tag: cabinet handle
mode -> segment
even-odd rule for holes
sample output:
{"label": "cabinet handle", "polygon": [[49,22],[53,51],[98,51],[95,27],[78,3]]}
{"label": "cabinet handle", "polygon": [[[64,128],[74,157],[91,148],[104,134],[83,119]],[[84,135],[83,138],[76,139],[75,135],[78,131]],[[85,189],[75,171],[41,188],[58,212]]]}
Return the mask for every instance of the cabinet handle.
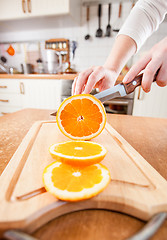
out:
{"label": "cabinet handle", "polygon": [[0,99],[0,102],[9,102],[9,100]]}
{"label": "cabinet handle", "polygon": [[7,86],[0,86],[0,88],[7,88]]}
{"label": "cabinet handle", "polygon": [[31,0],[27,0],[28,13],[29,12],[30,14],[32,9],[31,8]]}
{"label": "cabinet handle", "polygon": [[137,99],[140,100],[141,100],[141,85],[138,90],[138,95]]}
{"label": "cabinet handle", "polygon": [[1,112],[2,115],[7,115],[9,113],[5,112]]}
{"label": "cabinet handle", "polygon": [[26,4],[25,0],[22,0],[22,7],[23,13],[26,13],[25,5],[26,7],[25,3]]}
{"label": "cabinet handle", "polygon": [[20,82],[20,92],[21,94],[25,94],[25,92],[24,83],[22,82]]}

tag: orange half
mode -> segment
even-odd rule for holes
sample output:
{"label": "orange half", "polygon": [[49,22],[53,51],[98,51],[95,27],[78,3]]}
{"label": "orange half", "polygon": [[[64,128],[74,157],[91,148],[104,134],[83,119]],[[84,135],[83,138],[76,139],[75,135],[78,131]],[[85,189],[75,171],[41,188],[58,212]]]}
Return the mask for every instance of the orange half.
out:
{"label": "orange half", "polygon": [[68,98],[63,101],[60,106],[58,110],[56,118],[58,126],[62,133],[68,137],[72,139],[87,140],[91,139],[99,135],[104,128],[106,123],[106,113],[103,104],[97,98],[92,95],[88,94],[81,94],[79,95],[75,95]]}
{"label": "orange half", "polygon": [[47,191],[52,194],[57,198],[66,201],[78,201],[90,198],[98,194],[104,190],[111,180],[109,171],[106,167],[101,164],[96,164],[86,167],[76,167],[60,162],[55,162],[50,165],[46,167],[43,173],[43,179],[44,185]]}

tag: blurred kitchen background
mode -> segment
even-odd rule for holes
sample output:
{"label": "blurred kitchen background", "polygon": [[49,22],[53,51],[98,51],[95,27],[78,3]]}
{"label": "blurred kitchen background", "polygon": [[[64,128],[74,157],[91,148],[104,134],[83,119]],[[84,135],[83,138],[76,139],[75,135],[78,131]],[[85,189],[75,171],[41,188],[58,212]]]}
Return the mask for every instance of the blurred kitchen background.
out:
{"label": "blurred kitchen background", "polygon": [[[28,86],[35,84],[36,78],[31,76],[24,78],[25,76],[12,78],[14,74],[48,74],[52,75],[48,80],[47,84],[52,81],[57,82],[57,95],[60,90],[60,96],[57,105],[51,104],[33,104],[34,100],[28,105],[32,101],[26,100],[27,103],[20,107],[11,109],[10,103],[7,112],[7,100],[5,103],[5,88],[0,88],[0,94],[1,100],[0,104],[1,114],[13,111],[24,107],[53,108],[57,107],[62,100],[71,94],[71,85],[75,74],[93,65],[102,65],[105,61],[108,55],[118,31],[130,12],[136,1],[128,0],[105,0],[101,1],[89,0],[13,0],[0,0],[0,64],[1,62],[0,72],[3,73],[7,72],[10,76],[4,78],[3,74],[0,75],[0,82],[3,86],[5,81],[11,83],[18,81],[22,83],[25,90]],[[151,93],[145,94],[140,87],[136,90],[135,95],[131,95],[124,99],[117,99],[113,102],[106,103],[106,108],[107,112],[115,113],[130,114],[140,116],[163,117],[167,117],[167,109],[165,105],[167,101],[167,88],[160,88],[153,84]],[[130,67],[147,51],[156,43],[162,39],[167,35],[167,20],[165,19],[158,29],[145,43],[138,53],[132,58],[129,61],[122,71],[121,75],[124,76]],[[98,16],[99,4],[101,4],[101,27],[103,32],[101,37],[96,37],[96,33],[98,28]],[[111,32],[107,34],[108,16],[109,7],[111,11],[110,20]],[[71,78],[64,80],[64,74],[71,74]],[[60,74],[60,79],[54,79],[53,74]],[[41,78],[40,88],[47,78]],[[37,87],[36,95],[40,87]],[[29,91],[27,89],[24,94]],[[121,76],[120,81],[123,81]]]}

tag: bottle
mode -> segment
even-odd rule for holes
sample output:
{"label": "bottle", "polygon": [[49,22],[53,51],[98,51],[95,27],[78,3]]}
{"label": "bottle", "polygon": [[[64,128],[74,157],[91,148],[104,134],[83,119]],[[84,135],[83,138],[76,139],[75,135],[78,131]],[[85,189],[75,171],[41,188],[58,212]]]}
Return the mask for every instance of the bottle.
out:
{"label": "bottle", "polygon": [[37,59],[36,63],[37,61],[37,72],[40,74],[44,73],[43,63],[41,59],[39,59],[41,58]]}

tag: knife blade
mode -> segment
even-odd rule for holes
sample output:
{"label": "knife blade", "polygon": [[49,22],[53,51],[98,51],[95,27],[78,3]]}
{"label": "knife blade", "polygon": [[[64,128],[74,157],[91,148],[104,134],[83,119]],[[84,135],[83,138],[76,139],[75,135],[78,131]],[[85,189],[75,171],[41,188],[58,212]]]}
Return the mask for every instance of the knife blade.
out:
{"label": "knife blade", "polygon": [[123,97],[123,96],[127,95],[124,85],[121,83],[111,88],[105,90],[101,92],[94,95],[97,98],[102,102],[104,102],[111,99],[119,97]]}
{"label": "knife blade", "polygon": [[[112,87],[94,95],[97,98],[102,102],[104,102],[111,99],[119,97],[123,97],[131,93],[135,90],[135,88],[141,85],[142,81],[143,73],[137,76],[130,82],[126,84],[122,83],[115,85],[117,86]],[[158,74],[159,70],[159,68],[154,76],[153,81],[156,81],[156,78]]]}

